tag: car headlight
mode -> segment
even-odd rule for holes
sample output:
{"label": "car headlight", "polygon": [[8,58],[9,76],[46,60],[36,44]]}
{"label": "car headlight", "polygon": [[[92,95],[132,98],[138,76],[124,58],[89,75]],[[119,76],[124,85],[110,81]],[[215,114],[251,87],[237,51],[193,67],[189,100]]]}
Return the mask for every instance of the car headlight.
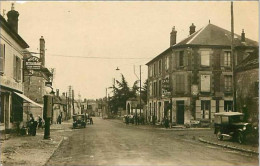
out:
{"label": "car headlight", "polygon": [[244,125],[243,130],[246,130],[246,126],[245,127]]}

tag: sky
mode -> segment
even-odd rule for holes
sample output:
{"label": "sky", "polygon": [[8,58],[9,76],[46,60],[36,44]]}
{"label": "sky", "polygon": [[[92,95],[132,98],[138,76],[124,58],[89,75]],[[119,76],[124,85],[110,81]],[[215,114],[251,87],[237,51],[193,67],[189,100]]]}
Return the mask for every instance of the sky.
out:
{"label": "sky", "polygon": [[[74,88],[76,98],[80,94],[82,98],[92,99],[106,97],[106,88],[111,87],[113,83],[113,79],[119,80],[122,73],[131,87],[140,75],[140,66],[141,64],[142,83],[147,77],[147,67],[145,64],[165,50],[170,46],[170,33],[173,25],[177,31],[177,43],[189,35],[189,27],[193,22],[197,30],[207,25],[209,21],[213,24],[228,30],[230,30],[230,1],[207,1],[189,1],[184,2],[176,1],[111,1],[103,2],[105,1],[51,2],[15,2],[15,8],[19,13],[18,33],[30,46],[29,51],[34,52],[39,52],[39,40],[42,35],[44,37],[46,46],[46,67],[51,68],[55,68],[55,74],[53,86],[61,92],[67,91],[69,84]],[[258,5],[258,1],[234,1],[234,30],[238,35],[245,29],[246,37],[256,41],[259,39]],[[3,8],[8,12],[11,8],[11,1],[0,1],[1,14],[3,15]],[[114,70],[118,67],[121,70]]]}

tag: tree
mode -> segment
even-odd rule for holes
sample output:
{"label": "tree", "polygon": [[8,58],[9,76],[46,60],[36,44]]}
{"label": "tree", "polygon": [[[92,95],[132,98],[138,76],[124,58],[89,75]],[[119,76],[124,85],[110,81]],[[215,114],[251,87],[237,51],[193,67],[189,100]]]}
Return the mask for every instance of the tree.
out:
{"label": "tree", "polygon": [[113,85],[113,87],[109,87],[113,89],[114,94],[115,95],[111,97],[110,104],[111,110],[116,114],[118,112],[118,108],[122,107],[125,111],[126,107],[126,102],[129,98],[136,97],[137,92],[138,90],[137,81],[136,81],[131,89],[129,87],[127,82],[125,78],[122,73],[121,77],[121,81],[118,81],[117,79],[116,84],[118,86]]}

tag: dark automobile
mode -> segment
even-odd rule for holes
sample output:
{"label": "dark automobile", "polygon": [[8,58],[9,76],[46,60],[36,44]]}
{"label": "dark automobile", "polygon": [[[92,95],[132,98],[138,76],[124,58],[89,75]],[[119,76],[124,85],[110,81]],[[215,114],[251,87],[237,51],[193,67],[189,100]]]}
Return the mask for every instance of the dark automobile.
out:
{"label": "dark automobile", "polygon": [[216,134],[218,140],[223,140],[223,138],[224,136],[229,137],[233,139],[238,141],[241,144],[245,142],[248,135],[252,134],[255,132],[252,130],[255,130],[250,123],[247,123],[243,121],[243,113],[237,112],[223,112],[221,113],[215,113],[214,125],[215,129],[214,133]]}
{"label": "dark automobile", "polygon": [[86,125],[86,119],[84,114],[80,114],[78,115],[73,115],[73,128],[79,128],[84,127],[85,129]]}

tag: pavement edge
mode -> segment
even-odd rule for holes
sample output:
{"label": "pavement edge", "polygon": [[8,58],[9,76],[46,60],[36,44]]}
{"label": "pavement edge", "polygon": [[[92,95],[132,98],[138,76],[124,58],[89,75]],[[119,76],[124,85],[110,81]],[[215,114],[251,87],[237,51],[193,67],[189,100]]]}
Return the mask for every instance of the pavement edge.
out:
{"label": "pavement edge", "polygon": [[225,145],[221,144],[208,141],[201,138],[199,138],[199,141],[205,143],[218,146],[231,149],[233,150],[237,150],[243,152],[245,152],[253,154],[259,155],[259,152],[254,151],[252,150],[244,149],[228,145]]}
{"label": "pavement edge", "polygon": [[57,147],[55,148],[51,154],[47,159],[45,163],[44,162],[43,166],[47,166],[46,165],[51,158],[60,146],[64,140],[64,138],[63,136],[59,143]]}

